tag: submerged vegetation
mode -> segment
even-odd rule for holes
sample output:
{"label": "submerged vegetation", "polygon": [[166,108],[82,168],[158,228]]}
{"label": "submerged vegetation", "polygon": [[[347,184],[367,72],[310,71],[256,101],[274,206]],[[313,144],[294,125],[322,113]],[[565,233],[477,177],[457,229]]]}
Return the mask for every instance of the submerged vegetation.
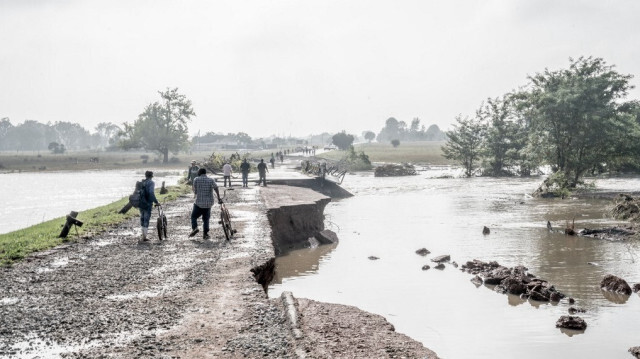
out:
{"label": "submerged vegetation", "polygon": [[[139,214],[135,208],[130,210],[124,215],[117,212],[128,203],[128,198],[124,198],[110,204],[81,212],[80,212],[77,219],[83,222],[83,226],[72,229],[67,238],[58,238],[62,226],[65,222],[65,217],[59,217],[27,228],[4,234],[0,234],[0,265],[9,265],[14,262],[21,260],[31,253],[52,248],[65,242],[72,241],[79,237],[85,238],[90,237]],[[155,192],[159,202],[175,200],[179,196],[190,192],[190,188],[186,186],[173,186],[166,189],[170,190],[165,194],[160,194],[160,188]]]}

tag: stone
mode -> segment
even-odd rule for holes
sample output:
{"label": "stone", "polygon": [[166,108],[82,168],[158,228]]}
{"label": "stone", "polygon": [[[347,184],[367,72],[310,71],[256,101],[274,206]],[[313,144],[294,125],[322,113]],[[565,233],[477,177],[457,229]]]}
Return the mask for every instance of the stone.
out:
{"label": "stone", "polygon": [[471,282],[477,286],[479,286],[483,284],[483,282],[482,278],[476,275],[476,276],[471,279]]}
{"label": "stone", "polygon": [[430,251],[425,248],[423,248],[416,250],[415,253],[422,256],[425,256],[431,253]]}
{"label": "stone", "polygon": [[371,260],[378,260],[379,258],[380,257],[373,256],[369,256],[368,259]]}
{"label": "stone", "polygon": [[575,307],[571,306],[573,307],[569,307],[568,310],[569,314],[581,313],[585,313],[587,311],[583,308]]}
{"label": "stone", "polygon": [[483,235],[489,235],[490,233],[490,229],[488,227],[484,226],[482,232]]}
{"label": "stone", "polygon": [[576,330],[585,330],[587,327],[587,323],[581,318],[577,316],[561,316],[556,323],[556,328],[562,328]]}
{"label": "stone", "polygon": [[628,283],[625,280],[614,275],[609,274],[604,277],[600,283],[600,286],[602,290],[608,291],[621,294],[630,295],[632,292],[632,290]]}
{"label": "stone", "polygon": [[422,265],[422,270],[425,271],[430,269],[430,266],[428,265],[424,265],[423,267]]}
{"label": "stone", "polygon": [[321,244],[330,244],[337,243],[340,241],[339,240],[336,233],[330,230],[323,230],[315,234],[314,238],[318,240]]}
{"label": "stone", "polygon": [[639,291],[640,291],[640,283],[637,283],[633,285],[632,290],[635,293]]}
{"label": "stone", "polygon": [[442,263],[437,264],[434,268],[440,270],[441,270],[445,269],[445,265]]}
{"label": "stone", "polygon": [[632,347],[628,350],[635,358],[640,359],[640,346],[634,346],[636,347]]}
{"label": "stone", "polygon": [[450,255],[440,255],[442,256],[438,256],[430,260],[433,262],[437,263],[441,263],[450,261]]}

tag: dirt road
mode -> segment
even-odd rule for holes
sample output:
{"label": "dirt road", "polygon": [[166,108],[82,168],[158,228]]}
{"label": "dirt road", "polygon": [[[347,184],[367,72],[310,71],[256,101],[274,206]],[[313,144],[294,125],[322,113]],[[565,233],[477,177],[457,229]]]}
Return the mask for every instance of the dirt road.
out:
{"label": "dirt road", "polygon": [[0,357],[15,358],[366,358],[430,358],[436,356],[419,343],[395,331],[383,318],[351,307],[325,304],[307,300],[295,300],[288,307],[281,298],[269,299],[250,270],[273,263],[274,251],[271,241],[271,231],[259,187],[229,191],[229,205],[238,233],[232,241],[227,242],[217,222],[218,206],[212,208],[212,240],[203,240],[201,236],[189,238],[192,198],[186,196],[164,206],[169,223],[169,239],[161,242],[155,239],[155,230],[151,242],[139,242],[138,218],[93,238],[88,238],[35,255],[9,268],[0,268]]}

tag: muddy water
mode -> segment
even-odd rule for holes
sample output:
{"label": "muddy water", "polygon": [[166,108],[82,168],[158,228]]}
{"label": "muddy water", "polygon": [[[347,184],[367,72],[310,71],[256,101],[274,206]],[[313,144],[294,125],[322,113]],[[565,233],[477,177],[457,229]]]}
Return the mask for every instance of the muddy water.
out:
{"label": "muddy water", "polygon": [[[437,172],[427,171],[418,176],[405,178],[375,178],[370,175],[347,176],[342,185],[356,195],[352,198],[331,202],[326,209],[326,226],[338,233],[341,242],[336,246],[297,251],[277,259],[278,276],[268,291],[272,298],[287,290],[299,297],[357,306],[365,310],[383,315],[400,331],[420,341],[444,358],[550,358],[573,357],[596,358],[628,358],[628,347],[640,345],[640,298],[637,293],[627,297],[608,296],[597,285],[604,275],[610,273],[623,277],[631,284],[640,282],[640,242],[610,242],[549,232],[545,226],[548,220],[559,230],[575,217],[576,228],[610,226],[616,223],[605,215],[609,200],[549,200],[535,199],[528,196],[542,179],[436,179]],[[589,325],[585,332],[562,331],[554,327],[556,320],[567,313],[569,305],[565,300],[556,305],[526,301],[514,296],[499,294],[485,286],[476,287],[470,281],[472,276],[449,265],[443,270],[420,270],[424,264],[433,265],[428,258],[447,253],[460,264],[473,259],[494,260],[506,266],[525,265],[534,274],[555,284],[560,291],[576,299],[576,305],[588,311],[581,315]],[[637,190],[640,186],[640,179],[597,180],[598,191]],[[424,246],[433,253],[425,258],[414,253]],[[482,235],[483,225],[491,228],[491,235]]]}
{"label": "muddy water", "polygon": [[[71,210],[80,211],[107,204],[131,194],[136,181],[144,177],[143,172],[132,170],[117,170],[115,171],[44,172],[40,173],[16,173],[0,174],[0,234],[27,227],[48,220],[68,214]],[[179,171],[153,171],[158,174],[153,178],[158,188],[164,180],[166,185],[175,185],[180,177]]]}

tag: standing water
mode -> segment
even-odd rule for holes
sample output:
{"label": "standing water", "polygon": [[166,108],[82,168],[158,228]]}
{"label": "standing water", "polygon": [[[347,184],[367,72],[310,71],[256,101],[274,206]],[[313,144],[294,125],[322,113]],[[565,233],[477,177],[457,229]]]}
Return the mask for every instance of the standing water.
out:
{"label": "standing water", "polygon": [[[449,179],[429,178],[428,172],[414,177],[376,178],[369,174],[347,176],[343,184],[355,197],[331,202],[325,210],[327,228],[336,231],[341,241],[337,246],[299,250],[277,259],[277,276],[268,293],[272,298],[291,290],[294,295],[321,301],[351,305],[386,317],[398,331],[418,340],[444,358],[629,358],[628,348],[640,345],[640,299],[637,295],[617,297],[600,291],[599,282],[608,273],[624,278],[631,284],[640,282],[640,245],[635,241],[612,242],[583,237],[567,236],[559,232],[575,218],[576,229],[604,227],[620,224],[605,215],[612,204],[611,200],[577,199],[537,199],[529,196],[543,179],[501,179],[491,178]],[[560,316],[569,314],[566,298],[558,304],[534,302],[494,292],[490,286],[477,287],[469,281],[473,276],[448,264],[444,270],[435,270],[430,258],[449,253],[453,261],[462,264],[469,260],[496,261],[505,266],[524,265],[535,275],[552,283],[561,292],[577,300],[574,306],[586,309],[586,313],[577,314],[589,324],[585,332],[559,330],[554,326]],[[608,179],[595,182],[599,191],[633,191],[640,187],[640,179]],[[414,252],[423,247],[431,251],[430,256],[422,257]],[[483,225],[492,229],[489,235],[482,235]],[[546,226],[548,220],[557,231],[550,232]],[[426,271],[420,269],[427,263],[433,268]]]}
{"label": "standing water", "polygon": [[[63,216],[72,211],[81,211],[108,204],[131,194],[134,188],[136,181],[144,178],[144,172],[132,170],[115,170],[111,171],[72,171],[26,173],[12,173],[0,174],[0,233],[6,233],[40,223],[54,218]],[[180,177],[178,170],[167,173],[155,171],[154,181],[159,189],[163,180],[166,186],[175,185]]]}

